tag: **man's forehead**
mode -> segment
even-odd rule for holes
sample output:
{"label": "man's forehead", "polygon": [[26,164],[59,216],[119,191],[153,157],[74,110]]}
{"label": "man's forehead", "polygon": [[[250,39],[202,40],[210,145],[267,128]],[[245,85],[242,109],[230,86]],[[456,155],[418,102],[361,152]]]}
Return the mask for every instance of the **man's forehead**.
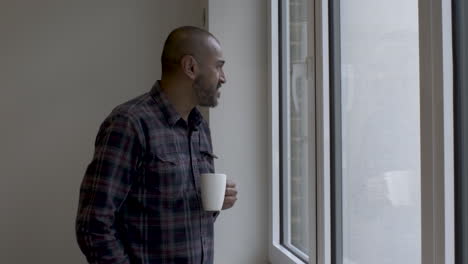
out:
{"label": "man's forehead", "polygon": [[204,47],[200,51],[200,55],[204,57],[204,59],[212,62],[217,64],[220,63],[224,63],[224,59],[223,54],[221,47],[221,46],[218,40],[212,37],[208,37],[204,42]]}
{"label": "man's forehead", "polygon": [[212,57],[216,63],[220,63],[224,64],[225,62],[225,60],[222,52],[221,49],[213,49],[212,56]]}

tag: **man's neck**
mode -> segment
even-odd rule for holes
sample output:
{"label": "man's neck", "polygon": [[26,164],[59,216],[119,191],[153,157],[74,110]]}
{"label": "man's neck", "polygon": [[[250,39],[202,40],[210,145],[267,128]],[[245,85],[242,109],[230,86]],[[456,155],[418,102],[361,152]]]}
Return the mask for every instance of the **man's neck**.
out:
{"label": "man's neck", "polygon": [[165,94],[170,102],[185,121],[188,122],[188,118],[191,112],[196,105],[191,98],[190,90],[187,84],[180,83],[162,80],[160,82],[161,87],[161,91]]}

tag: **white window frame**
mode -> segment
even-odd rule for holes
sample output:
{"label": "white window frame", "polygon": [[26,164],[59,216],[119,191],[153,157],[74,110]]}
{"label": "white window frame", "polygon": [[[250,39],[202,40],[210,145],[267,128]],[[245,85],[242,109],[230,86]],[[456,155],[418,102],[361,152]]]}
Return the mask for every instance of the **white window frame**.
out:
{"label": "white window frame", "polygon": [[[309,203],[311,207],[309,211],[309,224],[311,228],[309,230],[309,256],[305,257],[298,249],[293,255],[294,248],[291,244],[286,247],[281,244],[280,237],[280,213],[280,189],[287,190],[283,193],[288,196],[287,186],[281,186],[280,181],[280,147],[279,143],[280,131],[279,117],[280,113],[279,104],[279,89],[280,85],[279,80],[279,38],[279,0],[268,0],[269,20],[269,84],[271,88],[269,91],[269,140],[270,166],[269,166],[271,178],[270,183],[270,235],[269,256],[272,264],[305,263],[294,254],[301,256],[310,263],[315,264],[317,259],[317,236],[316,232],[317,218],[315,205],[317,199],[316,195],[309,195]],[[308,58],[308,78],[310,82],[315,83],[315,62],[314,58]],[[310,142],[309,153],[312,161],[316,160],[316,154],[317,148],[314,142]],[[309,189],[312,190],[312,194],[316,194],[316,175],[312,175],[314,178],[309,180]],[[314,34],[308,34],[309,50],[315,50]],[[312,121],[308,129],[312,132],[311,138],[316,138],[316,122]],[[309,101],[309,105],[314,109],[316,102],[316,94],[312,94]],[[310,1],[310,12],[314,14],[314,2]],[[315,28],[315,21],[309,21],[309,28]],[[312,171],[317,172],[316,164],[310,164]],[[286,214],[289,208],[285,205]],[[287,216],[283,216],[288,223]]]}
{"label": "white window frame", "polygon": [[269,168],[270,174],[270,201],[269,245],[269,259],[272,264],[277,264],[281,263],[285,264],[300,263],[305,263],[298,258],[287,249],[281,245],[280,236],[280,213],[280,180],[280,158],[279,133],[280,129],[279,124],[279,58],[279,18],[278,14],[279,10],[279,0],[268,0],[269,30],[269,85],[271,88],[268,95],[269,99],[269,143],[270,164]]}

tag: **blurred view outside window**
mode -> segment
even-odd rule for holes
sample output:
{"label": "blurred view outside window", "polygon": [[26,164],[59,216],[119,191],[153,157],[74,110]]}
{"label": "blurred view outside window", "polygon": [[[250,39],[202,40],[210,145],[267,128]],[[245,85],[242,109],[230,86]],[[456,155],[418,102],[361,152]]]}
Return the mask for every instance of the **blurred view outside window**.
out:
{"label": "blurred view outside window", "polygon": [[342,151],[342,196],[343,264],[421,264],[421,247],[420,154],[419,53],[418,30],[418,0],[406,0],[378,1],[372,0],[340,0],[341,93]]}
{"label": "blurred view outside window", "polygon": [[309,166],[310,162],[309,148],[311,143],[309,127],[311,120],[309,115],[313,112],[308,102],[312,87],[306,75],[307,67],[306,63],[308,55],[308,38],[311,30],[308,26],[308,20],[312,18],[308,17],[308,0],[288,0],[285,7],[286,21],[288,43],[287,47],[289,56],[282,56],[283,64],[287,64],[289,70],[287,78],[287,85],[282,90],[282,96],[287,98],[282,110],[284,115],[282,127],[284,136],[283,149],[287,154],[283,162],[287,162],[283,180],[287,181],[284,186],[289,186],[285,192],[286,196],[285,205],[288,220],[284,224],[286,246],[292,247],[306,255],[309,251],[309,195],[314,195],[308,188],[311,173],[315,170]]}

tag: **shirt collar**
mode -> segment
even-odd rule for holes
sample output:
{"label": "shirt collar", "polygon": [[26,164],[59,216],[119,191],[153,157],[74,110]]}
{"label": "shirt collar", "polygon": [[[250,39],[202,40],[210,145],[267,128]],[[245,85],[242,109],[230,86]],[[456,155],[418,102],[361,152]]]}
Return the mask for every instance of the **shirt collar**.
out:
{"label": "shirt collar", "polygon": [[194,107],[189,116],[189,125],[193,128],[197,128],[201,123],[203,119],[203,117],[201,113],[197,108],[198,107]]}
{"label": "shirt collar", "polygon": [[[177,112],[175,108],[161,89],[159,79],[153,86],[150,92],[151,95],[154,99],[165,117],[167,121],[170,126],[174,126],[180,119],[182,119],[181,115]],[[195,106],[190,113],[188,118],[188,122],[190,127],[195,128],[199,126],[202,122],[203,118],[199,110]]]}

